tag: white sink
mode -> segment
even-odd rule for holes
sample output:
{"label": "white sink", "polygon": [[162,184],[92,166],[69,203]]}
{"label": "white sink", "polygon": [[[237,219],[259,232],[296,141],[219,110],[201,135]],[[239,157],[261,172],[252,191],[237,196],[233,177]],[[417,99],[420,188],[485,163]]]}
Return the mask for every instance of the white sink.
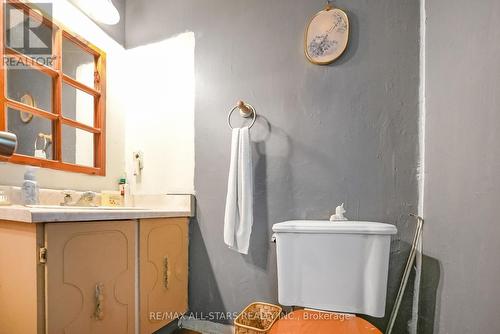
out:
{"label": "white sink", "polygon": [[50,209],[71,210],[148,210],[148,209],[136,207],[111,207],[99,206],[95,207],[79,206],[72,206],[50,205],[28,205],[25,207],[40,209]]}

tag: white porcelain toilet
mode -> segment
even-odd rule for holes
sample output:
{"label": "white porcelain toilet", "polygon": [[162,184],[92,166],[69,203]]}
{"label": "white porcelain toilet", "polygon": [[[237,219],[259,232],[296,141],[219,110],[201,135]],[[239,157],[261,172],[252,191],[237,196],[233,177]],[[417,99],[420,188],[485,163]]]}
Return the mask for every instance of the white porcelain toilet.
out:
{"label": "white porcelain toilet", "polygon": [[340,333],[356,334],[361,333],[382,333],[365,320],[353,314],[364,314],[376,317],[384,317],[385,310],[387,282],[391,235],[398,233],[396,227],[389,224],[371,222],[351,221],[332,222],[328,221],[289,221],[273,225],[273,230],[275,234],[277,250],[278,282],[279,301],[281,305],[304,307],[305,310],[295,311],[275,323],[270,333],[274,334]]}

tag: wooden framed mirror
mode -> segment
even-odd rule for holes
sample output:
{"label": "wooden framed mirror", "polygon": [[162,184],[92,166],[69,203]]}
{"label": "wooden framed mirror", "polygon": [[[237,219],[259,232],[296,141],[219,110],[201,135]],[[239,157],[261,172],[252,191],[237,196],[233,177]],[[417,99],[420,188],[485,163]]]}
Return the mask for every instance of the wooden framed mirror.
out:
{"label": "wooden framed mirror", "polygon": [[[105,120],[106,92],[106,54],[100,49],[44,14],[43,8],[17,0],[7,0],[0,8],[0,19],[2,30],[0,37],[0,54],[4,64],[0,69],[0,131],[9,131],[15,133],[19,139],[18,151],[7,161],[15,163],[96,175],[105,175],[106,156],[105,152],[106,142]],[[29,35],[30,29],[38,26],[37,37],[50,46],[41,52],[30,47],[24,47],[22,36]],[[52,137],[52,144],[45,160],[35,154],[35,144],[39,132]]]}

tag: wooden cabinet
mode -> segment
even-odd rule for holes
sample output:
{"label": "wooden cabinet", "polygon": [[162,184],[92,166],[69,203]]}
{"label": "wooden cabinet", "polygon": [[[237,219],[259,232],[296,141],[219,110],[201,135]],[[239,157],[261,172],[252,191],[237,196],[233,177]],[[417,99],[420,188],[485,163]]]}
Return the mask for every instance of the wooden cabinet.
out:
{"label": "wooden cabinet", "polygon": [[135,330],[135,291],[134,287],[135,277],[135,224],[127,221],[123,222],[69,223],[53,223],[45,225],[45,241],[48,256],[46,266],[46,296],[47,306],[46,310],[47,332],[51,334],[101,334],[114,333],[133,334]]}
{"label": "wooden cabinet", "polygon": [[140,221],[139,227],[140,231],[139,235],[140,245],[139,257],[140,269],[140,323],[141,333],[152,333],[164,326],[187,311],[188,305],[188,223],[187,219],[169,219],[167,224],[166,219],[151,219]]}
{"label": "wooden cabinet", "polygon": [[123,221],[31,224],[0,221],[0,305],[0,334],[22,333],[27,334],[99,334],[103,333],[124,334],[150,334],[157,330],[187,311],[188,259],[188,218],[166,218]]}

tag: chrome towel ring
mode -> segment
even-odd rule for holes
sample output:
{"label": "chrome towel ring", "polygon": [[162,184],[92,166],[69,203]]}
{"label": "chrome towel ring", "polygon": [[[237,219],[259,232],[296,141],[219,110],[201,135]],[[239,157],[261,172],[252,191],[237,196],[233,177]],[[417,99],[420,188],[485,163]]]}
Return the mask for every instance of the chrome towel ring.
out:
{"label": "chrome towel ring", "polygon": [[231,117],[234,111],[238,109],[239,109],[239,112],[242,117],[247,118],[252,117],[252,121],[248,128],[252,128],[256,120],[257,116],[257,114],[255,108],[251,105],[240,100],[241,101],[238,101],[236,105],[229,113],[227,119],[228,124],[231,129],[234,129],[232,125],[231,124]]}

